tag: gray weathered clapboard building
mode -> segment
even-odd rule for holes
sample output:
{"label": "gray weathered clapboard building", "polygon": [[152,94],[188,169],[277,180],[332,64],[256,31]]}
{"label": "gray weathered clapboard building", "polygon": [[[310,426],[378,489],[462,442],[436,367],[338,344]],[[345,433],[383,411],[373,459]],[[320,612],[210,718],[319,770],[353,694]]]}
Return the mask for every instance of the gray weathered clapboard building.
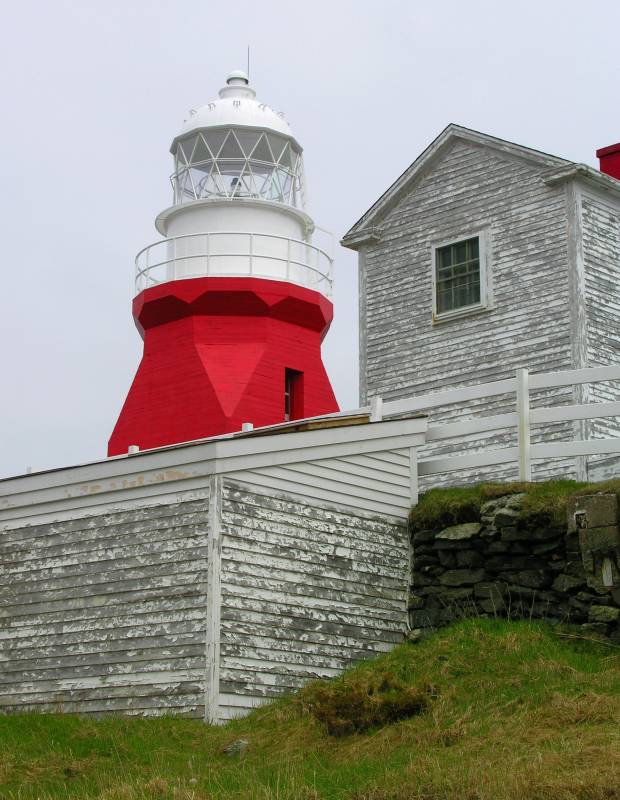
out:
{"label": "gray weathered clapboard building", "polygon": [[410,552],[406,526],[407,512],[415,500],[416,450],[425,437],[426,418],[369,423],[367,417],[336,417],[297,428],[295,424],[256,433],[235,435],[106,459],[98,462],[0,481],[0,712],[34,711],[158,714],[169,712],[223,721],[316,676],[331,677],[353,662],[393,647],[406,634]]}
{"label": "gray weathered clapboard building", "polygon": [[[510,377],[519,366],[537,372],[620,364],[620,180],[589,167],[450,124],[344,236],[342,244],[358,251],[360,283],[360,391],[362,405],[375,395],[391,400]],[[615,459],[581,459],[535,465],[535,478],[550,472],[593,479],[615,470]],[[571,439],[577,437],[606,437],[620,434],[618,418],[546,426],[545,438]],[[619,400],[619,387],[608,383],[551,392],[533,399],[535,404]],[[507,408],[501,400],[445,409],[433,418],[448,421]],[[514,477],[515,470],[493,471],[494,477]],[[493,443],[510,438],[492,434]],[[534,441],[544,433],[534,431]],[[481,446],[479,437],[470,445]]]}

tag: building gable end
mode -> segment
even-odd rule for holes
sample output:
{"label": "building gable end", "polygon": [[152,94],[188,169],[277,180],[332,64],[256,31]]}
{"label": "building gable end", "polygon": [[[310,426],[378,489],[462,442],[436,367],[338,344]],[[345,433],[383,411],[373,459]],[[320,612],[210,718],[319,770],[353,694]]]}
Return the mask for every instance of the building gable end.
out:
{"label": "building gable end", "polygon": [[572,162],[452,124],[447,127],[391,186],[345,235],[341,241],[341,245],[355,249],[365,242],[378,241],[380,237],[380,223],[394,206],[447,154],[457,142],[464,142],[477,147],[483,147],[498,152],[508,159],[516,159],[528,162],[546,170],[553,168],[572,166]]}

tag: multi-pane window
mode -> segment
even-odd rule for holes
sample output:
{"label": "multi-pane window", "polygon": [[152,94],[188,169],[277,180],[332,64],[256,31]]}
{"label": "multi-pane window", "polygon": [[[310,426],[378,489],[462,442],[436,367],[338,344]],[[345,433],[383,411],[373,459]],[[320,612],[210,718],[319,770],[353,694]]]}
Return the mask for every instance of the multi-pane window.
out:
{"label": "multi-pane window", "polygon": [[479,237],[473,237],[468,239],[436,248],[435,253],[436,314],[440,314],[471,306],[479,305],[481,301],[481,278]]}

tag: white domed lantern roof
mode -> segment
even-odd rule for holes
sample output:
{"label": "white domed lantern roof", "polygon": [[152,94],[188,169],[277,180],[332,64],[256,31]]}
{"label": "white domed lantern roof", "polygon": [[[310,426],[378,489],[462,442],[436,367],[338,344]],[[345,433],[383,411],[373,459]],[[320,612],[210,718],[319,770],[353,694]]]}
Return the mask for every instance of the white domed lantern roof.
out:
{"label": "white domed lantern roof", "polygon": [[293,134],[282,113],[278,113],[266,104],[256,100],[256,92],[249,84],[248,76],[241,70],[230,72],[226,82],[226,86],[219,90],[219,98],[191,112],[175,140],[197,129],[212,127],[245,126],[272,130],[292,138]]}
{"label": "white domed lantern roof", "polygon": [[282,115],[258,101],[245,73],[236,70],[228,76],[226,86],[219,91],[219,98],[192,112],[172,144],[171,151],[175,158],[175,172],[172,178],[175,204],[211,199],[240,199],[263,200],[280,203],[303,210],[305,190],[301,147],[294,138],[290,127]]}

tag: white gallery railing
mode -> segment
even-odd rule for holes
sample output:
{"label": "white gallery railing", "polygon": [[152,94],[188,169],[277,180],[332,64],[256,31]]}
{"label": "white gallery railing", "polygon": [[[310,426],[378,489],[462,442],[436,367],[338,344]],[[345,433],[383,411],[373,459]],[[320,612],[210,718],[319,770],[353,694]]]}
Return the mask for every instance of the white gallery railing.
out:
{"label": "white gallery railing", "polygon": [[146,247],[138,253],[135,260],[137,293],[165,281],[209,276],[226,277],[253,277],[290,282],[318,292],[327,297],[331,297],[333,261],[323,250],[306,242],[277,235],[226,231],[183,235],[159,241]]}
{"label": "white gallery railing", "polygon": [[477,452],[437,457],[421,460],[418,466],[419,476],[426,476],[488,466],[518,463],[520,480],[531,481],[531,461],[593,455],[620,454],[620,437],[610,439],[600,438],[545,442],[538,444],[531,444],[531,426],[551,423],[615,417],[620,416],[620,401],[590,403],[530,408],[530,391],[536,391],[616,380],[620,380],[620,366],[610,366],[546,373],[531,373],[526,369],[518,369],[514,377],[503,380],[393,401],[383,401],[376,396],[364,410],[370,413],[372,422],[390,416],[414,412],[423,412],[449,405],[492,398],[508,394],[514,395],[515,411],[492,416],[484,416],[453,423],[429,425],[426,438],[427,443],[490,432],[507,432],[516,429],[518,445]]}

